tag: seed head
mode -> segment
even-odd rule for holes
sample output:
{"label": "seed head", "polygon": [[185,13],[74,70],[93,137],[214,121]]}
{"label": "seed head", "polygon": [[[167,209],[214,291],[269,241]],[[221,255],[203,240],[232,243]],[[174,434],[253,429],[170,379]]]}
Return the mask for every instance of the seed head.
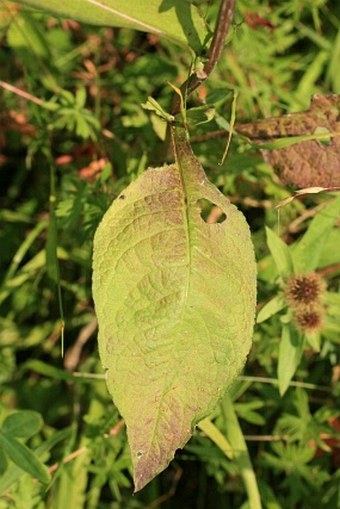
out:
{"label": "seed head", "polygon": [[325,282],[316,272],[311,272],[304,274],[295,274],[287,281],[285,291],[285,296],[291,307],[297,311],[302,310],[306,311],[312,307],[322,301],[323,294],[326,288]]}
{"label": "seed head", "polygon": [[308,333],[316,333],[320,331],[323,325],[323,308],[320,306],[316,306],[315,308],[307,311],[300,311],[295,314],[295,319],[297,327],[301,332]]}

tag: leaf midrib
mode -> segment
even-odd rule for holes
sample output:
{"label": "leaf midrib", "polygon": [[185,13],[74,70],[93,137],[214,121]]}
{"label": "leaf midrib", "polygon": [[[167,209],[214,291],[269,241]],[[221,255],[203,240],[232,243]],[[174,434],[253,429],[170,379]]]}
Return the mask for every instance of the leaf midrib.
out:
{"label": "leaf midrib", "polygon": [[162,35],[162,31],[153,26],[146,23],[136,18],[124,13],[97,0],[87,0],[85,1],[99,8],[107,11],[131,23],[140,27],[144,30],[149,31],[156,34]]}
{"label": "leaf midrib", "polygon": [[[184,297],[182,304],[182,313],[176,320],[180,320],[185,310],[190,290],[192,270],[192,262],[191,249],[192,243],[191,230],[191,222],[189,210],[190,204],[189,196],[187,194],[187,190],[182,163],[178,157],[175,165],[173,166],[179,173],[182,191],[183,208],[184,212],[183,215],[184,221],[183,221],[186,238],[187,254],[187,273]],[[147,458],[156,442],[157,432],[161,416],[161,405],[168,391],[169,390],[162,390],[162,395],[158,404],[158,409],[156,414],[152,432],[151,431],[150,445],[145,454]],[[171,378],[171,384],[178,374],[178,368]],[[166,381],[166,386],[169,386],[169,380]]]}

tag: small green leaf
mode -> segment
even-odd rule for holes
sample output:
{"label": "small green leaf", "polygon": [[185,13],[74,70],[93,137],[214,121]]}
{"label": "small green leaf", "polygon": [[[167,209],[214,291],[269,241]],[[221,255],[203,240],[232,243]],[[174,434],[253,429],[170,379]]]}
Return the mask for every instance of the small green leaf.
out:
{"label": "small green leaf", "polygon": [[145,110],[152,111],[156,113],[159,117],[166,121],[171,122],[175,120],[174,116],[167,113],[155,99],[149,96],[146,102],[141,105]]}
{"label": "small green leaf", "polygon": [[[50,436],[38,447],[34,450],[34,454],[39,458],[44,455],[54,447],[60,442],[64,440],[69,440],[72,435],[72,429],[68,428],[64,428],[63,430],[55,432]],[[26,473],[15,464],[11,464],[3,476],[0,476],[0,496],[4,493]]]}
{"label": "small green leaf", "polygon": [[190,127],[195,127],[195,126],[207,123],[214,119],[215,114],[215,110],[212,106],[205,105],[204,106],[194,107],[187,110],[187,122]]}
{"label": "small green leaf", "polygon": [[12,461],[23,470],[43,483],[48,483],[50,480],[50,475],[46,467],[27,446],[19,442],[19,441],[0,432],[0,445],[2,445],[4,450]]}
{"label": "small green leaf", "polygon": [[291,255],[289,248],[270,228],[266,227],[267,241],[268,246],[275,262],[277,268],[280,275],[283,279],[287,278],[293,271],[293,263]]}
{"label": "small green leaf", "polygon": [[34,411],[29,410],[25,410],[16,412],[6,417],[3,423],[2,428],[2,432],[11,437],[24,438],[28,438],[35,434],[42,428],[43,424],[43,420],[40,414]]}
{"label": "small green leaf", "polygon": [[198,53],[200,52],[207,35],[207,28],[196,7],[189,2],[181,0],[171,0],[171,2],[161,2],[157,0],[131,0],[122,2],[121,0],[50,0],[18,0],[19,3],[46,11],[58,16],[62,16],[82,22],[97,25],[129,28],[152,33],[169,39],[180,45],[188,46]]}
{"label": "small green leaf", "polygon": [[[174,145],[177,164],[147,170],[116,199],[104,217],[95,235],[93,262],[93,291],[99,327],[99,349],[102,362],[107,371],[107,386],[126,424],[134,469],[135,489],[139,490],[168,465],[177,448],[183,447],[190,437],[195,424],[210,413],[243,367],[250,348],[254,318],[256,286],[256,267],[249,229],[243,216],[208,180],[200,164],[192,152],[184,129],[174,128]],[[209,224],[203,219],[200,204],[203,199],[221,208],[225,218],[221,223]]]}
{"label": "small green leaf", "polygon": [[261,323],[265,321],[269,318],[277,313],[283,309],[287,304],[284,300],[281,295],[278,295],[274,297],[262,307],[257,316],[257,320],[256,321],[257,323]]}
{"label": "small green leaf", "polygon": [[75,97],[75,106],[80,110],[85,107],[87,96],[85,87],[79,87],[76,92]]}
{"label": "small green leaf", "polygon": [[234,408],[240,418],[254,424],[259,425],[265,425],[265,420],[262,415],[255,410],[262,410],[264,406],[264,403],[260,401],[251,401],[253,402],[234,403]]}
{"label": "small green leaf", "polygon": [[167,125],[165,121],[156,114],[152,113],[151,112],[150,119],[154,132],[163,143],[166,139],[167,129]]}
{"label": "small green leaf", "polygon": [[278,378],[279,390],[281,397],[286,392],[300,362],[304,347],[304,336],[297,331],[291,324],[283,324],[282,333],[279,350],[278,369]]}

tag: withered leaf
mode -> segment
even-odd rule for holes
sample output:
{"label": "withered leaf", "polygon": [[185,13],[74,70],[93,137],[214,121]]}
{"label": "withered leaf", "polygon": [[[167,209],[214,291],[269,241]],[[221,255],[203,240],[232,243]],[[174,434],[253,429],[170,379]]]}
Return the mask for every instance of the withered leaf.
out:
{"label": "withered leaf", "polygon": [[309,109],[305,111],[266,119],[244,124],[239,124],[235,127],[238,133],[247,137],[252,141],[260,144],[282,138],[316,134],[321,132],[330,133],[327,143],[317,140],[302,141],[278,150],[262,150],[263,157],[274,169],[283,182],[294,185],[299,188],[316,186],[333,187],[340,185],[340,95],[314,95]]}

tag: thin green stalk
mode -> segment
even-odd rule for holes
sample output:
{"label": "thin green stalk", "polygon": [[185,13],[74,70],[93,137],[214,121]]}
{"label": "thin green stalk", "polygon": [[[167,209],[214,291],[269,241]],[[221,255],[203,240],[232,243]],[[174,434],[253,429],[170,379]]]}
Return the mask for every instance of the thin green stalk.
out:
{"label": "thin green stalk", "polygon": [[[295,387],[299,387],[308,390],[317,390],[327,392],[332,392],[332,389],[330,387],[308,383],[296,381],[290,381],[289,386]],[[278,379],[274,378],[265,377],[247,376],[239,376],[238,379],[240,381],[247,381],[257,383],[265,383],[274,385],[278,385]]]}
{"label": "thin green stalk", "polygon": [[64,357],[64,327],[65,327],[63,306],[59,262],[57,255],[57,229],[56,206],[57,199],[56,196],[56,170],[54,161],[50,150],[45,152],[45,153],[49,162],[50,168],[50,194],[49,198],[50,210],[50,214],[48,230],[48,236],[46,248],[46,260],[47,272],[52,281],[55,282],[57,290],[57,298],[58,302],[61,326],[60,333],[61,331],[61,356]]}
{"label": "thin green stalk", "polygon": [[13,277],[26,254],[34,242],[39,236],[41,232],[45,230],[48,224],[45,220],[38,223],[35,227],[27,236],[16,252],[13,258],[10,266],[5,276],[4,283]]}
{"label": "thin green stalk", "polygon": [[230,460],[234,459],[234,453],[233,449],[231,445],[226,438],[220,431],[213,423],[209,418],[207,418],[201,421],[200,421],[197,427],[203,431],[205,435],[209,437],[212,442],[214,442],[225,455]]}
{"label": "thin green stalk", "polygon": [[261,500],[259,492],[255,473],[252,466],[245,439],[232,403],[229,395],[227,395],[222,402],[222,410],[225,421],[226,429],[226,436],[233,449],[235,459],[240,471],[248,497],[249,509],[262,509]]}
{"label": "thin green stalk", "polygon": [[230,124],[230,129],[229,129],[227,142],[223,155],[219,164],[222,165],[224,162],[228,153],[233,133],[236,119],[236,109],[238,94],[237,90],[233,90],[233,98],[231,108],[231,116],[229,126]]}

